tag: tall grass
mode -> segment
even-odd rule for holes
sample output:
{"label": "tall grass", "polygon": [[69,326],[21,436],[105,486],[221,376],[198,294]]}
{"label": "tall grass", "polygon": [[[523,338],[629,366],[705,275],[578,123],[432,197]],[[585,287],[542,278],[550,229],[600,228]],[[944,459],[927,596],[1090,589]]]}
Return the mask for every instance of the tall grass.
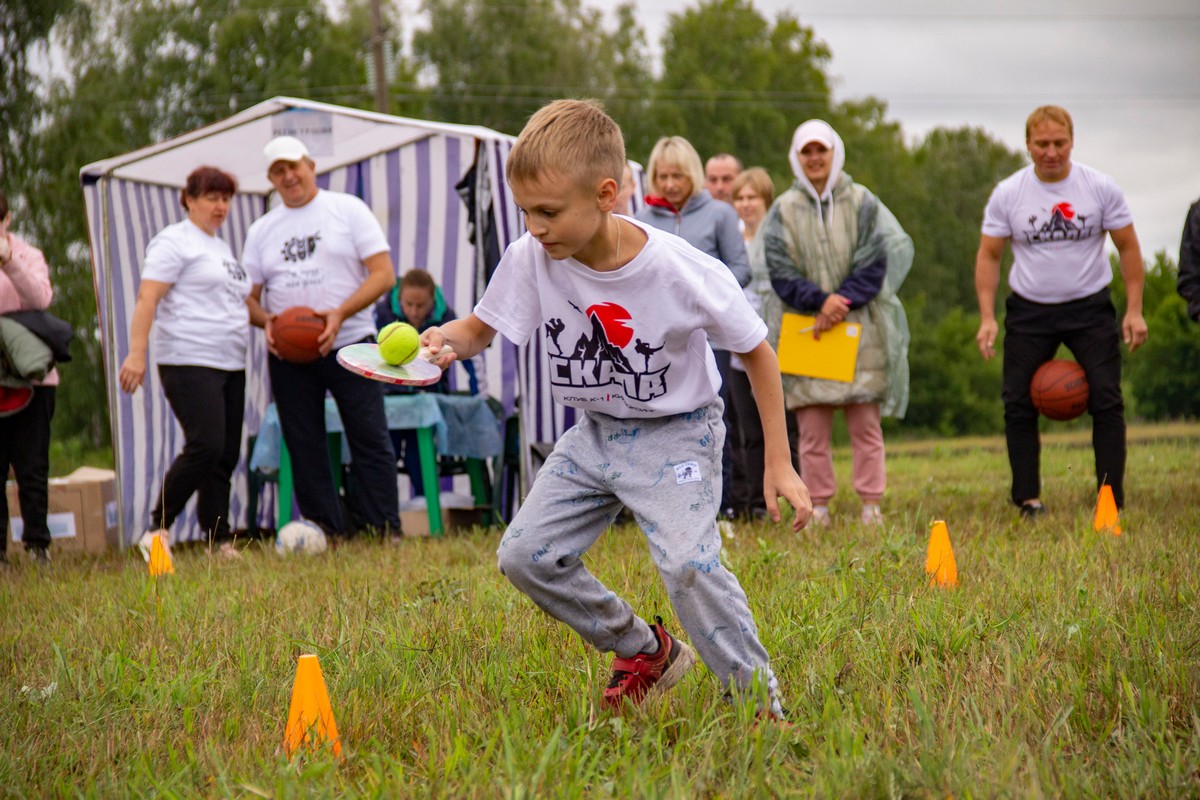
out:
{"label": "tall grass", "polygon": [[[664,698],[620,718],[598,709],[610,663],[512,588],[494,569],[498,531],[389,544],[358,540],[324,557],[281,559],[266,545],[249,544],[242,561],[226,562],[197,551],[176,554],[176,576],[152,582],[141,560],[114,555],[97,559],[58,558],[50,572],[20,559],[0,576],[0,796],[759,797],[799,795],[873,797],[1200,796],[1200,533],[1200,478],[1195,465],[1200,426],[1138,430],[1131,447],[1122,537],[1091,531],[1094,496],[1091,447],[1074,434],[1047,442],[1042,457],[1048,517],[1023,525],[1007,501],[1008,467],[1001,439],[976,439],[896,446],[890,454],[886,525],[881,531],[858,526],[846,452],[838,452],[840,483],[833,530],[799,533],[771,524],[738,524],[723,556],[744,584],[784,691],[792,729],[755,724],[750,707],[727,704],[714,678],[701,666]],[[320,658],[345,749],[341,762],[319,752],[289,762],[280,752],[297,655],[312,652]],[[641,613],[671,618],[670,607],[636,528],[610,530],[587,557],[589,566]],[[922,571],[929,523],[947,520],[962,582],[954,592],[930,588]]]}

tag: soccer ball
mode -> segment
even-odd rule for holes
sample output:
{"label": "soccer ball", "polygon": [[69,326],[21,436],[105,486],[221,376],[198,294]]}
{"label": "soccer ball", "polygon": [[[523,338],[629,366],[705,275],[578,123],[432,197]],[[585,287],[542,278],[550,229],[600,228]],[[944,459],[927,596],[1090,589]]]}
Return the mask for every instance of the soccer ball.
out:
{"label": "soccer ball", "polygon": [[302,520],[295,520],[284,525],[277,533],[275,541],[275,548],[277,553],[282,556],[298,553],[312,555],[324,552],[327,547],[326,537],[322,529],[314,523]]}

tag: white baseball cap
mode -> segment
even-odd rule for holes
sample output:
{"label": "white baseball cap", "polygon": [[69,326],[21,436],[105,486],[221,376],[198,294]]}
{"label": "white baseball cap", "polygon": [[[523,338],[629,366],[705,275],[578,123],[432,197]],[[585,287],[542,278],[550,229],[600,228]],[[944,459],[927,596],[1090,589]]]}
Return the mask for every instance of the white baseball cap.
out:
{"label": "white baseball cap", "polygon": [[303,142],[293,136],[278,136],[270,141],[264,148],[263,153],[269,166],[280,160],[294,162],[310,157],[308,149]]}
{"label": "white baseball cap", "polygon": [[795,133],[792,146],[794,151],[799,151],[810,142],[818,142],[828,149],[833,150],[836,142],[833,130],[828,124],[820,120],[811,120],[798,127]]}

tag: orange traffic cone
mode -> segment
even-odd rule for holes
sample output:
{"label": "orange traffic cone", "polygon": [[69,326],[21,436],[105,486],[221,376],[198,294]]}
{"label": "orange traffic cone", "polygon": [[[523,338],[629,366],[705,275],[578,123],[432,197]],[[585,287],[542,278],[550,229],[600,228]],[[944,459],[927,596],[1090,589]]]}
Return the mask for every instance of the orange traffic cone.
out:
{"label": "orange traffic cone", "polygon": [[335,756],[341,756],[341,745],[328,694],[317,656],[309,654],[299,657],[291,698],[285,736],[285,751],[290,758],[301,745],[313,748],[329,743]]}
{"label": "orange traffic cone", "polygon": [[947,588],[952,588],[958,585],[957,567],[945,522],[940,520],[933,523],[927,551],[927,556],[925,570],[930,576],[930,586],[939,586]]}
{"label": "orange traffic cone", "polygon": [[164,545],[160,534],[154,534],[152,540],[149,567],[149,573],[153,577],[169,574],[173,575],[175,571],[169,550]]}
{"label": "orange traffic cone", "polygon": [[1094,531],[1106,530],[1115,535],[1119,536],[1122,532],[1119,522],[1118,510],[1116,506],[1114,496],[1110,485],[1104,484],[1100,489],[1094,517]]}

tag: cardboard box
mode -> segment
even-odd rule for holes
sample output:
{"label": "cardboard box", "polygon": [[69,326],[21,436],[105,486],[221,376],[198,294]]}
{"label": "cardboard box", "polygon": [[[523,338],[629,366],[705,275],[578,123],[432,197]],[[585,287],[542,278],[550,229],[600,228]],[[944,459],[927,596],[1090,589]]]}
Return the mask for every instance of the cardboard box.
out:
{"label": "cardboard box", "polygon": [[[51,478],[49,484],[48,522],[52,538],[52,550],[98,553],[120,548],[117,518],[115,471],[82,467],[65,477]],[[12,542],[21,542],[24,528],[16,481],[9,480],[6,487],[10,518],[9,525]]]}
{"label": "cardboard box", "polygon": [[[440,509],[444,534],[465,530],[484,525],[490,508],[486,506],[456,507],[448,507],[444,502]],[[407,504],[399,513],[402,529],[405,536],[430,536],[430,530],[428,514],[422,499],[420,502]]]}

